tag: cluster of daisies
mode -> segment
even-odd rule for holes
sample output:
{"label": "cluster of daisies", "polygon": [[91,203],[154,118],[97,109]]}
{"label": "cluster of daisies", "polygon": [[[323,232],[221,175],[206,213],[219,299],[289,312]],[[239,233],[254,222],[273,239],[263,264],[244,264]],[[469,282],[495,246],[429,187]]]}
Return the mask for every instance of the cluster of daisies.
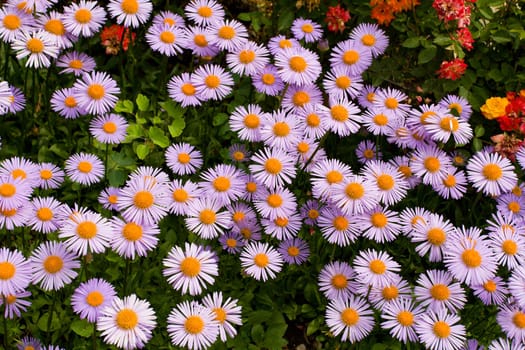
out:
{"label": "cluster of daisies", "polygon": [[[256,104],[235,107],[228,120],[240,143],[230,147],[231,161],[203,168],[203,155],[197,148],[186,142],[174,143],[165,151],[166,169],[138,166],[121,188],[107,187],[99,194],[99,201],[112,218],[80,204],[68,205],[53,197],[36,195],[58,189],[68,180],[87,187],[104,182],[106,169],[97,154],[81,152],[68,157],[63,167],[52,163],[37,164],[23,157],[7,158],[0,163],[0,226],[7,231],[25,227],[43,234],[57,233],[57,240],[44,240],[27,258],[18,249],[0,248],[0,292],[5,318],[21,317],[30,305],[29,285],[53,292],[71,283],[78,285],[71,296],[72,311],[95,325],[105,342],[126,349],[142,348],[149,341],[158,321],[150,303],[133,295],[119,297],[117,288],[101,278],[76,281],[87,254],[104,254],[109,248],[127,260],[147,256],[158,246],[162,220],[169,215],[183,216],[185,228],[201,241],[173,247],[162,262],[162,275],[179,294],[201,298],[176,305],[167,318],[167,328],[172,344],[201,350],[235,335],[242,322],[240,303],[218,291],[202,296],[218,277],[221,252],[237,256],[246,276],[265,282],[275,278],[287,264],[307,264],[310,252],[306,226],[340,249],[350,249],[358,239],[387,245],[401,235],[409,238],[417,254],[442,267],[416,275],[414,286],[404,279],[400,264],[385,251],[371,249],[355,252],[352,261],[329,261],[318,273],[319,289],[328,300],[325,317],[328,329],[342,341],[357,342],[368,336],[377,322],[400,342],[419,342],[429,349],[480,349],[475,339],[469,340],[459,315],[466,304],[469,290],[485,304],[498,306],[497,320],[507,337],[495,340],[488,349],[519,349],[525,345],[525,238],[525,195],[518,181],[514,166],[525,167],[525,151],[517,154],[517,165],[487,147],[468,158],[458,152],[446,152],[441,144],[467,145],[474,135],[468,122],[473,110],[464,98],[450,94],[434,104],[410,105],[401,90],[366,85],[361,76],[388,45],[388,36],[374,24],[360,24],[330,51],[326,66],[312,47],[324,37],[321,25],[305,18],[295,19],[288,35],[277,35],[264,44],[250,41],[247,28],[235,19],[226,19],[223,7],[214,0],[192,0],[184,9],[185,17],[165,10],[151,18],[153,7],[149,0],[111,0],[105,8],[95,1],[80,0],[57,12],[52,1],[9,1],[0,8],[0,36],[30,68],[41,69],[54,65],[77,78],[72,87],[55,91],[50,102],[52,111],[68,119],[91,114],[89,130],[99,142],[117,144],[126,139],[127,120],[111,111],[118,100],[119,86],[109,74],[95,71],[95,60],[84,53],[70,51],[77,40],[94,36],[109,19],[132,29],[148,24],[145,40],[153,52],[172,57],[187,50],[207,63],[172,77],[167,86],[168,95],[183,107],[204,105],[209,100],[222,100],[233,92],[235,75],[251,79],[254,90],[280,102],[279,108],[270,111]],[[497,210],[482,227],[457,227],[445,217],[421,207],[395,208],[418,186],[428,186],[445,200],[458,200],[470,192],[480,192],[496,201]],[[360,166],[353,168],[326,153],[321,144],[328,134],[344,139],[359,132],[374,136],[358,143],[355,152]],[[18,88],[0,82],[0,113],[16,113],[25,108],[25,98]],[[371,139],[383,138],[390,148],[404,151],[388,159]],[[20,346],[40,346],[40,341],[27,337]],[[298,184],[297,177],[306,173],[310,184]],[[508,272],[508,279],[497,276],[500,268]]]}

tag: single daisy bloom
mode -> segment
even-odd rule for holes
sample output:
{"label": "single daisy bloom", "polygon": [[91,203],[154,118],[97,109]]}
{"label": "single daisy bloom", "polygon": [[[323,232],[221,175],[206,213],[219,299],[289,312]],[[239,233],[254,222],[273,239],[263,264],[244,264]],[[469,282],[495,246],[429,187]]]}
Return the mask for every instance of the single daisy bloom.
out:
{"label": "single daisy bloom", "polygon": [[307,137],[303,137],[300,141],[293,145],[293,148],[289,149],[290,154],[296,159],[297,167],[308,172],[319,162],[327,158],[326,151],[321,147],[320,143],[316,141],[312,138]]}
{"label": "single daisy bloom", "polygon": [[515,302],[519,305],[525,307],[525,266],[519,266],[512,271],[507,283],[508,289],[511,295],[515,298]]}
{"label": "single daisy bloom", "polygon": [[275,238],[280,241],[290,239],[296,237],[302,225],[302,221],[300,216],[295,212],[287,216],[279,216],[274,219],[262,218],[261,220],[261,224],[265,233],[270,236]]}
{"label": "single daisy bloom", "polygon": [[428,252],[429,254],[428,258],[430,262],[437,262],[442,261],[444,253],[445,245],[449,237],[455,232],[455,228],[449,220],[438,214],[429,214],[428,217],[423,216],[423,220],[417,220],[413,229],[408,235],[412,242],[417,244],[416,251],[423,258]]}
{"label": "single daisy bloom", "polygon": [[213,0],[192,0],[185,6],[184,10],[185,16],[191,20],[195,23],[200,26],[206,26],[210,25],[214,22],[219,20],[223,20],[225,16],[225,12],[221,4]]}
{"label": "single daisy bloom", "polygon": [[38,173],[38,165],[28,159],[21,157],[14,156],[10,158],[4,159],[0,164],[0,177],[8,177],[10,176],[14,179],[22,179],[26,181],[33,187],[38,183],[39,174]]}
{"label": "single daisy bloom", "polygon": [[335,186],[349,180],[353,175],[351,168],[337,159],[325,159],[314,165],[310,172],[311,177],[312,191],[314,197],[323,200],[331,200],[333,192]]}
{"label": "single daisy bloom", "polygon": [[23,312],[27,311],[28,307],[31,305],[31,301],[23,299],[31,296],[31,292],[23,290],[18,292],[14,294],[10,294],[2,296],[0,296],[0,306],[4,303],[4,317],[7,319],[13,319],[16,317],[20,318]]}
{"label": "single daisy bloom", "polygon": [[65,49],[73,47],[74,43],[79,39],[66,30],[64,23],[65,18],[64,14],[54,10],[47,13],[39,14],[37,21],[38,23],[54,40],[59,49]]}
{"label": "single daisy bloom", "polygon": [[108,306],[110,306],[113,300],[117,295],[115,288],[110,283],[103,279],[99,278],[92,278],[84,282],[83,282],[76,288],[71,297],[71,305],[75,313],[78,314],[81,319],[86,319],[91,323],[95,323],[101,314],[101,310]]}
{"label": "single daisy bloom", "polygon": [[5,209],[0,208],[0,228],[5,229],[11,231],[18,227],[25,227],[31,215],[31,211],[27,204],[25,204],[20,207],[15,208]]}
{"label": "single daisy bloom", "polygon": [[307,106],[323,103],[323,95],[321,89],[317,85],[313,84],[300,85],[298,84],[290,84],[284,93],[283,98],[281,102],[281,106],[286,110],[292,113],[297,114],[299,111]]}
{"label": "single daisy bloom", "polygon": [[221,235],[218,240],[222,247],[227,253],[232,254],[236,254],[240,253],[241,249],[245,244],[243,237],[240,233],[232,231],[228,231]]}
{"label": "single daisy bloom", "polygon": [[186,31],[181,27],[177,27],[173,25],[165,24],[154,24],[149,27],[145,36],[148,43],[152,50],[167,56],[174,56],[182,53],[184,48],[187,47],[187,42]]}
{"label": "single daisy bloom", "polygon": [[437,114],[429,116],[426,120],[424,127],[434,141],[447,143],[451,136],[456,144],[468,144],[473,136],[473,132],[468,122],[460,118],[455,116],[450,113],[444,114]]}
{"label": "single daisy bloom", "polygon": [[169,96],[175,101],[181,104],[182,107],[193,106],[198,106],[202,104],[201,99],[196,90],[195,85],[191,82],[191,73],[183,73],[176,76],[171,77],[167,85],[168,91]]}
{"label": "single daisy bloom", "polygon": [[236,163],[241,163],[249,161],[251,156],[251,152],[248,150],[246,145],[238,143],[236,143],[231,145],[228,149],[228,154],[229,152],[230,159]]}
{"label": "single daisy bloom", "polygon": [[374,185],[374,180],[360,175],[352,175],[347,179],[333,186],[332,194],[330,200],[346,214],[360,214],[376,206],[379,202],[379,194]]}
{"label": "single daisy bloom", "polygon": [[200,151],[193,146],[187,143],[180,143],[176,144],[173,144],[166,149],[165,154],[166,164],[175,175],[187,175],[196,173],[203,163],[202,154]]}
{"label": "single daisy bloom", "polygon": [[337,245],[341,247],[349,246],[351,243],[355,242],[360,235],[360,227],[354,214],[346,214],[339,208],[332,206],[324,206],[319,213],[319,217],[317,220],[317,225],[321,231],[323,237],[329,242]]}
{"label": "single daisy bloom", "polygon": [[25,337],[21,339],[19,344],[17,346],[17,350],[29,350],[32,348],[36,350],[37,349],[42,349],[43,346],[41,342],[37,339],[29,336],[25,336]]}
{"label": "single daisy bloom", "polygon": [[482,284],[495,277],[497,266],[497,260],[489,242],[481,234],[481,229],[474,227],[460,227],[456,231],[446,243],[444,250],[444,256],[443,260],[447,268],[456,279],[469,285],[477,285]]}
{"label": "single daisy bloom", "polygon": [[206,194],[207,197],[213,200],[216,200],[220,206],[225,206],[240,198],[243,192],[245,184],[243,183],[241,175],[243,172],[232,165],[223,164],[219,164],[206,170],[200,174],[200,180],[199,185]]}
{"label": "single daisy bloom", "polygon": [[81,153],[77,153],[68,158],[65,163],[65,171],[67,175],[72,181],[85,185],[89,185],[100,182],[104,175],[104,164],[95,154]]}
{"label": "single daisy bloom", "polygon": [[389,242],[395,240],[401,231],[401,227],[398,213],[378,205],[372,209],[364,212],[356,217],[356,226],[359,227],[363,237],[373,240],[378,243]]}
{"label": "single daisy bloom", "polygon": [[233,19],[229,20],[227,19],[219,19],[210,24],[209,28],[211,33],[210,40],[211,44],[216,45],[220,50],[224,50],[231,53],[242,48],[248,41],[248,29],[240,22]]}
{"label": "single daisy bloom", "polygon": [[357,101],[360,106],[365,109],[369,109],[373,108],[374,104],[373,105],[375,98],[376,100],[376,92],[379,88],[371,85],[365,84],[361,90],[359,96],[357,97]]}
{"label": "single daisy bloom", "polygon": [[89,211],[75,216],[74,219],[67,219],[63,222],[59,232],[59,238],[64,240],[64,244],[68,250],[75,252],[79,256],[84,256],[89,253],[100,253],[104,252],[110,241],[112,234],[112,229],[109,220],[97,213],[98,212]]}
{"label": "single daisy bloom", "polygon": [[364,112],[362,116],[362,124],[368,131],[374,135],[389,135],[392,131],[394,127],[398,125],[397,120],[398,119],[392,118],[382,111],[372,107],[372,108]]}
{"label": "single daisy bloom", "polygon": [[270,63],[269,52],[265,46],[252,41],[247,41],[242,45],[237,48],[237,49],[226,55],[226,61],[231,71],[242,76],[244,75],[251,76],[265,68],[264,67]]}
{"label": "single daisy bloom", "polygon": [[348,341],[352,343],[358,342],[370,334],[374,326],[374,320],[373,311],[367,302],[361,297],[352,295],[347,299],[339,299],[331,300],[328,305],[326,310],[325,319],[327,325],[335,337],[341,336],[341,341]]}
{"label": "single daisy bloom", "polygon": [[375,110],[380,111],[386,115],[391,118],[405,118],[411,106],[402,102],[407,100],[408,96],[399,90],[391,88],[387,88],[385,89],[379,89],[375,92],[375,96],[373,106]]}
{"label": "single daisy bloom", "polygon": [[380,160],[368,162],[360,172],[361,176],[372,180],[372,183],[376,188],[379,201],[388,206],[393,205],[405,198],[409,187],[408,183],[401,172],[399,172],[397,168],[387,163]]}
{"label": "single daisy bloom", "polygon": [[283,257],[285,263],[291,264],[300,265],[306,261],[310,254],[309,244],[300,238],[296,237],[282,241],[278,246],[277,250]]}
{"label": "single daisy bloom", "polygon": [[494,252],[497,263],[508,268],[511,271],[521,265],[525,258],[525,239],[522,234],[518,234],[512,230],[507,228],[502,228],[494,233],[489,233],[489,246]]}
{"label": "single daisy bloom", "polygon": [[355,133],[360,129],[362,120],[361,112],[357,106],[346,98],[340,99],[331,99],[329,107],[322,108],[321,113],[321,117],[328,130],[329,130],[341,137],[347,136]]}
{"label": "single daisy bloom", "polygon": [[213,309],[206,307],[195,301],[183,301],[170,311],[167,321],[167,330],[172,343],[176,346],[186,347],[190,350],[203,350],[208,348],[215,342],[219,335],[220,331],[219,321]]}
{"label": "single daisy bloom", "polygon": [[185,29],[186,33],[187,43],[187,49],[191,50],[192,54],[196,56],[204,58],[209,58],[214,57],[221,51],[216,45],[211,43],[211,39],[212,35],[209,27],[204,28],[199,26],[187,26]]}
{"label": "single daisy bloom", "polygon": [[85,73],[89,73],[93,71],[96,67],[96,63],[94,59],[86,54],[81,52],[73,51],[62,55],[57,59],[56,66],[62,69],[60,73],[73,73],[76,77],[80,76]]}
{"label": "single daisy bloom", "polygon": [[511,191],[517,182],[517,176],[510,160],[497,153],[491,153],[484,151],[479,151],[472,156],[469,160],[466,168],[467,172],[467,178],[478,191],[482,191],[485,195],[492,196],[497,196],[503,193]]}
{"label": "single daisy bloom", "polygon": [[389,254],[383,251],[377,251],[372,249],[368,249],[365,251],[360,251],[353,262],[357,282],[368,285],[375,286],[381,286],[388,285],[389,283],[400,270],[400,265],[389,256]]}
{"label": "single daisy bloom", "polygon": [[263,120],[267,119],[267,113],[263,111],[261,107],[255,104],[249,104],[246,106],[236,106],[229,118],[229,125],[231,130],[237,133],[240,140],[252,142],[257,142],[262,140],[261,129],[263,124]]}
{"label": "single daisy bloom", "polygon": [[525,217],[525,196],[522,195],[518,196],[512,193],[506,193],[502,194],[496,198],[496,207],[498,211],[507,217],[512,217],[521,218]]}
{"label": "single daisy bloom", "polygon": [[295,114],[289,113],[282,109],[272,111],[272,113],[265,114],[265,118],[262,121],[261,134],[262,140],[266,146],[282,149],[290,149],[295,144],[301,140],[303,133],[302,126],[298,121],[298,119]]}
{"label": "single daisy bloom", "polygon": [[354,99],[358,98],[363,87],[363,81],[360,76],[351,74],[349,67],[336,67],[330,70],[323,79],[323,87],[325,92],[332,98],[338,99],[345,98],[350,98]]}
{"label": "single daisy bloom", "polygon": [[267,187],[272,189],[290,184],[296,176],[295,160],[288,153],[283,150],[274,148],[264,147],[252,156],[251,161],[254,163],[249,165],[249,169],[254,178],[263,184]]}
{"label": "single daisy bloom", "polygon": [[318,220],[320,215],[321,202],[317,200],[313,199],[308,199],[300,208],[300,213],[306,225],[313,226],[317,225]]}
{"label": "single daisy bloom", "polygon": [[500,338],[493,340],[489,345],[488,350],[512,350],[516,349],[516,350],[522,345],[520,341],[513,341],[506,338]]}
{"label": "single daisy bloom", "polygon": [[106,72],[94,72],[86,73],[74,83],[73,88],[74,96],[79,106],[89,113],[96,115],[102,115],[111,111],[116,104],[120,90],[115,80]]}
{"label": "single daisy bloom", "polygon": [[226,207],[227,210],[230,214],[232,218],[233,224],[237,225],[245,220],[257,220],[256,214],[252,207],[247,204],[243,202],[238,201],[230,204]]}
{"label": "single daisy bloom", "polygon": [[110,186],[101,191],[101,192],[97,198],[99,203],[106,209],[111,210],[118,211],[118,205],[117,207],[118,198],[120,194],[120,189],[116,187],[112,187]]}
{"label": "single daisy bloom", "polygon": [[317,140],[324,136],[327,131],[327,122],[325,118],[321,118],[325,107],[321,104],[317,104],[313,105],[306,105],[303,109],[298,110],[296,114],[300,122],[303,126],[303,132],[305,137],[310,138]]}
{"label": "single daisy bloom", "polygon": [[402,233],[410,237],[415,228],[417,223],[420,222],[424,224],[428,222],[428,218],[431,212],[426,209],[422,207],[405,207],[400,213],[399,217],[400,219],[401,229]]}
{"label": "single daisy bloom", "polygon": [[492,279],[490,279],[482,285],[475,285],[471,286],[471,288],[475,296],[476,296],[486,305],[501,305],[506,304],[509,293],[504,280],[501,277],[497,276]]}
{"label": "single daisy bloom", "polygon": [[241,315],[242,311],[242,307],[238,304],[239,300],[228,297],[225,301],[222,292],[216,292],[207,295],[201,300],[205,307],[212,310],[215,315],[215,320],[219,321],[219,334],[221,341],[225,342],[228,338],[233,338],[237,335],[237,331],[234,326],[235,325],[241,326],[242,322]]}
{"label": "single daisy bloom", "polygon": [[429,311],[421,315],[415,327],[416,333],[418,334],[420,342],[429,350],[441,350],[445,349],[450,350],[458,350],[463,349],[466,339],[466,330],[464,325],[460,324],[460,318],[458,314],[449,313],[445,310],[438,311],[440,312]]}
{"label": "single daisy bloom", "polygon": [[0,39],[6,43],[12,43],[14,40],[25,32],[29,32],[37,27],[36,26],[35,19],[31,14],[24,11],[13,6],[2,6],[0,9]]}
{"label": "single daisy bloom", "polygon": [[356,155],[360,164],[366,164],[371,161],[375,160],[379,160],[383,158],[382,153],[378,148],[376,144],[372,140],[365,139],[357,144],[355,151]]}
{"label": "single daisy bloom", "polygon": [[414,188],[421,182],[421,178],[415,175],[412,170],[410,166],[410,162],[411,160],[410,155],[403,155],[399,156],[395,156],[387,162],[396,167],[398,171],[402,174],[404,179],[406,180],[410,189]]}
{"label": "single daisy bloom", "polygon": [[24,110],[26,105],[26,98],[22,90],[21,89],[10,85],[9,87],[10,91],[10,95],[9,97],[10,103],[8,107],[8,112],[11,113],[15,114]]}
{"label": "single daisy bloom", "polygon": [[301,45],[297,39],[287,37],[281,34],[279,34],[269,39],[268,43],[268,47],[270,51],[271,54],[275,56],[277,53],[286,49],[292,48],[296,48],[301,47]]}
{"label": "single daisy bloom", "polygon": [[257,92],[265,94],[269,96],[276,96],[281,93],[284,88],[284,83],[278,73],[278,69],[272,64],[267,64],[264,68],[258,71],[251,75],[252,83],[254,87]]}
{"label": "single daisy bloom", "polygon": [[118,198],[117,203],[118,208],[125,220],[128,221],[153,225],[157,223],[167,215],[169,202],[167,188],[167,184],[159,183],[154,177],[137,177],[129,180],[124,188],[121,189],[121,194]]}
{"label": "single daisy bloom", "polygon": [[425,311],[421,306],[417,305],[410,299],[400,299],[388,304],[382,309],[381,318],[384,320],[381,324],[382,329],[388,330],[391,336],[406,344],[408,342],[418,342],[419,339],[415,331],[414,326],[418,324],[419,319]]}
{"label": "single daisy bloom", "polygon": [[278,52],[275,56],[274,60],[280,76],[285,83],[294,84],[305,85],[314,83],[323,71],[317,54],[305,48],[298,47],[283,50]]}
{"label": "single daisy bloom", "polygon": [[524,307],[510,304],[506,304],[501,306],[496,317],[497,322],[501,327],[506,336],[514,342],[516,342],[520,345],[525,342],[525,312]]}
{"label": "single daisy bloom", "polygon": [[253,203],[258,213],[264,218],[272,220],[282,217],[286,218],[293,214],[297,208],[297,200],[294,194],[289,189],[276,187],[278,188],[271,189],[262,188],[260,192],[253,198]]}
{"label": "single daisy bloom", "polygon": [[360,23],[357,27],[353,28],[349,36],[350,39],[358,41],[366,48],[370,50],[374,58],[384,53],[389,44],[389,39],[384,30],[381,29],[378,24],[372,23]]}
{"label": "single daisy bloom", "polygon": [[154,16],[152,20],[152,24],[156,25],[159,24],[167,24],[172,26],[181,27],[185,27],[185,22],[184,18],[180,15],[170,11],[164,10],[154,15]]}
{"label": "single daisy bloom", "polygon": [[34,197],[31,201],[31,210],[32,214],[27,224],[33,230],[47,234],[55,231],[59,229],[62,223],[58,219],[63,204],[54,198],[52,197]]}
{"label": "single daisy bloom", "polygon": [[187,214],[190,203],[204,195],[203,194],[203,190],[195,183],[189,180],[185,182],[179,179],[176,179],[168,184],[168,192],[171,194],[168,209],[170,213],[177,215],[185,215]]}
{"label": "single daisy bloom", "polygon": [[121,24],[125,27],[137,28],[148,20],[151,14],[153,7],[151,1],[147,0],[111,0],[107,6],[109,12],[111,17],[116,19],[117,24]]}
{"label": "single daisy bloom", "polygon": [[110,113],[105,115],[98,116],[92,119],[89,126],[90,132],[96,140],[102,143],[114,144],[118,144],[124,141],[127,135],[127,128],[129,125],[125,118],[117,114]]}
{"label": "single daisy bloom", "polygon": [[44,291],[58,290],[70,283],[76,278],[78,274],[76,270],[80,268],[80,263],[76,254],[67,250],[65,245],[61,242],[51,241],[47,241],[40,244],[33,252],[30,259],[32,271],[33,271],[32,284],[39,284]]}
{"label": "single daisy bloom", "polygon": [[334,261],[325,265],[321,270],[319,274],[318,281],[319,290],[321,291],[328,300],[348,300],[355,292],[357,285],[353,280],[354,272],[350,264],[340,261]]}
{"label": "single daisy bloom", "polygon": [[81,0],[77,3],[72,3],[68,6],[64,8],[64,18],[63,22],[66,30],[75,36],[90,37],[94,36],[102,27],[106,20],[106,12],[103,7],[98,5],[97,1]]}
{"label": "single daisy bloom", "polygon": [[321,25],[309,19],[305,19],[301,17],[300,18],[296,18],[293,22],[291,27],[291,31],[294,37],[298,40],[304,40],[305,43],[311,43],[319,41],[323,35],[323,30]]}
{"label": "single daisy bloom", "polygon": [[157,246],[160,229],[157,224],[150,225],[143,223],[127,222],[115,216],[111,219],[110,223],[112,230],[109,243],[111,249],[121,256],[128,259],[134,259],[136,255],[142,257],[144,257]]}
{"label": "single daisy bloom", "polygon": [[371,51],[357,41],[351,40],[345,40],[338,43],[335,48],[331,51],[330,58],[330,64],[332,69],[339,67],[345,67],[349,69],[350,74],[356,76],[360,76],[365,70],[369,68],[372,63],[372,56]]}
{"label": "single daisy bloom", "polygon": [[472,114],[472,108],[470,104],[466,98],[456,95],[449,94],[443,97],[438,103],[440,105],[450,110],[455,115],[459,116],[462,120],[467,121],[469,120]]}
{"label": "single daisy bloom", "polygon": [[58,114],[63,117],[67,119],[75,119],[83,115],[87,114],[86,110],[80,106],[72,88],[63,88],[65,89],[60,89],[54,92],[51,97],[51,109]]}
{"label": "single daisy bloom", "polygon": [[442,310],[447,310],[452,313],[457,313],[462,309],[466,302],[465,292],[460,283],[454,280],[452,275],[448,271],[438,270],[427,270],[425,273],[420,275],[416,282],[416,285],[414,289],[416,301],[420,302],[423,307],[427,308],[428,311],[438,312]]}
{"label": "single daisy bloom", "polygon": [[55,189],[60,187],[64,180],[65,172],[60,168],[54,164],[45,162],[38,164],[39,172],[39,180],[37,186],[43,189]]}
{"label": "single daisy bloom", "polygon": [[134,294],[122,298],[114,297],[111,303],[100,311],[100,315],[97,319],[97,329],[101,334],[105,343],[127,350],[131,350],[137,348],[142,348],[149,340],[152,336],[152,330],[157,326],[155,312],[151,307],[149,301],[140,299]]}
{"label": "single daisy bloom", "polygon": [[209,64],[200,66],[191,74],[191,83],[195,86],[196,92],[204,101],[209,100],[221,100],[232,92],[234,83],[232,74],[220,66],[215,64]]}
{"label": "single daisy bloom", "polygon": [[33,273],[31,263],[17,250],[11,250],[5,247],[0,247],[0,295],[16,295],[16,293],[23,291],[27,288],[32,280],[32,275]]}
{"label": "single daisy bloom", "polygon": [[201,197],[190,203],[186,214],[185,223],[186,228],[200,237],[204,239],[212,239],[217,237],[226,230],[231,228],[233,223],[231,217],[228,212],[222,210],[223,206],[215,199],[207,197]]}
{"label": "single daisy bloom", "polygon": [[[407,115],[405,120],[407,125],[413,130],[423,137],[426,138],[430,138],[431,134],[427,128],[427,125],[431,116],[437,116],[441,118],[448,114],[448,110],[443,107],[439,105],[431,104],[422,104],[414,108],[410,108]],[[436,122],[434,119],[434,124]]]}
{"label": "single daisy bloom", "polygon": [[439,195],[445,199],[451,198],[456,200],[462,198],[467,191],[468,184],[466,174],[462,169],[458,169],[454,167],[451,167],[448,173],[444,179],[443,179],[441,184],[433,184],[432,187]]}
{"label": "single daisy bloom", "polygon": [[410,166],[416,176],[418,176],[422,178],[423,183],[430,185],[435,184],[441,184],[444,179],[446,179],[448,173],[449,173],[452,166],[452,161],[446,153],[435,145],[431,145],[424,147],[420,147],[415,150],[411,159]]}
{"label": "single daisy bloom", "polygon": [[279,252],[273,247],[267,243],[259,242],[249,242],[243,249],[240,256],[241,266],[245,273],[259,281],[264,281],[275,278],[282,268],[283,262],[283,258]]}
{"label": "single daisy bloom", "polygon": [[167,282],[176,290],[181,292],[182,294],[199,295],[206,289],[208,285],[213,285],[218,274],[218,263],[215,253],[203,247],[193,243],[185,243],[184,249],[177,246],[173,247],[163,261],[163,276],[167,277]]}
{"label": "single daisy bloom", "polygon": [[51,60],[57,57],[59,52],[59,49],[55,42],[48,33],[42,30],[37,31],[24,31],[13,40],[12,45],[13,50],[16,51],[16,56],[18,60],[25,58],[27,59],[25,66],[29,68],[47,68],[51,66]]}
{"label": "single daisy bloom", "polygon": [[3,175],[5,176],[0,176],[0,210],[9,210],[19,208],[29,203],[29,199],[34,189],[31,187],[29,182],[22,178],[14,178],[11,176],[7,176]]}
{"label": "single daisy bloom", "polygon": [[413,292],[412,288],[408,283],[408,282],[398,275],[394,275],[388,284],[383,286],[370,287],[365,285],[360,285],[355,294],[368,295],[369,302],[377,309],[381,311],[384,311],[386,307],[396,302],[399,302],[403,300],[413,300]]}

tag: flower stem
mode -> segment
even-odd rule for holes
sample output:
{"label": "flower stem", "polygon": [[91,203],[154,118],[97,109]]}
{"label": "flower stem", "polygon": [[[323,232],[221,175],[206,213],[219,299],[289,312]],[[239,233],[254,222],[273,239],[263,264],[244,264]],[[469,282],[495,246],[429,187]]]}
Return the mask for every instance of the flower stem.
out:
{"label": "flower stem", "polygon": [[98,348],[96,334],[96,323],[97,322],[93,323],[93,327],[92,340],[92,346],[93,350],[97,350]]}
{"label": "flower stem", "polygon": [[107,183],[108,164],[109,148],[109,143],[106,143],[105,155],[104,166],[104,182]]}
{"label": "flower stem", "polygon": [[127,295],[128,280],[131,268],[130,261],[129,259],[124,259],[126,260],[124,276],[124,280],[123,291],[124,295]]}
{"label": "flower stem", "polygon": [[[3,344],[5,349],[8,349],[8,330],[7,321],[7,317],[3,317],[4,339]],[[3,303],[5,308],[7,308],[7,297],[5,296],[3,296]]]}
{"label": "flower stem", "polygon": [[51,334],[50,330],[52,323],[53,315],[55,307],[56,301],[56,292],[57,294],[56,290],[53,294],[52,303],[49,312],[47,323],[46,331],[48,332],[47,337],[47,342],[49,343],[51,340]]}

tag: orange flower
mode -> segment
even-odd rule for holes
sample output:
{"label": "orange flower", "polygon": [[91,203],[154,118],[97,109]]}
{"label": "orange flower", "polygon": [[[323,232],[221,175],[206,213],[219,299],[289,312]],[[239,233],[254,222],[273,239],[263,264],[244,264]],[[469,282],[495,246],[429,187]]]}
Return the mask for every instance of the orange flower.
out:
{"label": "orange flower", "polygon": [[380,25],[384,25],[388,26],[395,17],[391,5],[385,2],[373,1],[374,4],[371,13],[371,18],[376,20]]}

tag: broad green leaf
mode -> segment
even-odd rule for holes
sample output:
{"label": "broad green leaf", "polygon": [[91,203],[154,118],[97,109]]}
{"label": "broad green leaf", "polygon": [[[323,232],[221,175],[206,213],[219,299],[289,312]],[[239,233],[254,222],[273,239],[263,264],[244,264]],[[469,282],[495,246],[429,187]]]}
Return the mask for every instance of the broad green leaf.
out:
{"label": "broad green leaf", "polygon": [[94,329],[92,324],[85,320],[81,319],[77,319],[71,323],[71,330],[80,336],[85,337],[90,337],[93,333]]}
{"label": "broad green leaf", "polygon": [[320,327],[320,320],[317,318],[313,320],[308,324],[306,333],[309,337],[310,336],[316,332]]}
{"label": "broad green leaf", "polygon": [[284,11],[279,14],[278,21],[278,31],[284,31],[288,30],[291,26],[291,25],[295,18],[295,14],[294,11]]}
{"label": "broad green leaf", "polygon": [[251,19],[251,13],[243,12],[244,13],[239,13],[237,16],[238,19],[242,21],[250,21]]}
{"label": "broad green leaf", "polygon": [[213,118],[213,123],[212,121],[213,126],[219,126],[223,124],[228,121],[229,118],[227,114],[223,113],[217,113]]}
{"label": "broad green leaf", "polygon": [[58,145],[54,144],[48,149],[52,152],[64,159],[66,159],[69,157],[69,153],[59,147]]}
{"label": "broad green leaf", "polygon": [[452,43],[452,39],[450,37],[446,36],[438,36],[434,39],[433,43],[439,46],[447,46],[451,44]]}
{"label": "broad green leaf", "polygon": [[128,176],[128,175],[126,171],[119,169],[114,170],[108,171],[107,176],[110,186],[117,187],[118,187],[122,186],[125,182]]}
{"label": "broad green leaf", "polygon": [[144,95],[142,94],[138,94],[136,100],[137,105],[139,110],[145,112],[143,111],[148,111],[150,102],[148,98]]}
{"label": "broad green leaf", "polygon": [[252,340],[256,343],[261,343],[264,339],[264,329],[262,325],[260,324],[254,324],[251,330],[251,334]]}
{"label": "broad green leaf", "polygon": [[437,52],[437,48],[435,46],[431,46],[420,51],[418,55],[418,64],[422,64],[430,62],[435,56]]}
{"label": "broad green leaf", "polygon": [[271,319],[273,312],[268,310],[257,310],[248,314],[247,321],[248,319],[248,323],[257,324],[264,322]]}
{"label": "broad green leaf", "polygon": [[481,137],[485,134],[485,130],[482,124],[480,124],[475,127],[475,133],[474,131],[475,137]]}
{"label": "broad green leaf", "polygon": [[420,46],[420,42],[421,38],[419,37],[411,37],[409,38],[408,38],[400,45],[407,48],[415,48]]}
{"label": "broad green leaf", "polygon": [[150,127],[148,134],[153,142],[153,143],[163,148],[167,148],[170,144],[170,140],[165,134],[163,130],[157,127],[154,126]]}
{"label": "broad green leaf", "polygon": [[121,100],[117,102],[114,108],[115,112],[120,113],[124,112],[132,114],[134,109],[134,106],[132,101],[128,100],[125,100],[121,101]]}
{"label": "broad green leaf", "polygon": [[168,126],[168,129],[172,137],[177,137],[181,135],[186,125],[185,120],[182,118],[174,118],[173,122]]}
{"label": "broad green leaf", "polygon": [[476,152],[480,151],[482,148],[482,141],[478,138],[474,138],[472,145],[473,151]]}
{"label": "broad green leaf", "polygon": [[182,117],[184,114],[184,110],[173,101],[172,100],[168,100],[163,102],[159,102],[159,104],[166,112],[169,116],[174,117]]}
{"label": "broad green leaf", "polygon": [[39,329],[45,332],[52,332],[57,330],[60,329],[62,323],[59,316],[55,311],[51,319],[51,323],[48,328],[48,326],[50,313],[48,312],[44,314],[43,314],[38,321],[37,325]]}
{"label": "broad green leaf", "polygon": [[381,343],[377,343],[372,346],[371,350],[385,350],[387,349],[387,345]]}
{"label": "broad green leaf", "polygon": [[139,145],[138,145],[136,149],[136,153],[139,159],[144,160],[149,153],[150,153],[150,149],[147,145],[141,144]]}

